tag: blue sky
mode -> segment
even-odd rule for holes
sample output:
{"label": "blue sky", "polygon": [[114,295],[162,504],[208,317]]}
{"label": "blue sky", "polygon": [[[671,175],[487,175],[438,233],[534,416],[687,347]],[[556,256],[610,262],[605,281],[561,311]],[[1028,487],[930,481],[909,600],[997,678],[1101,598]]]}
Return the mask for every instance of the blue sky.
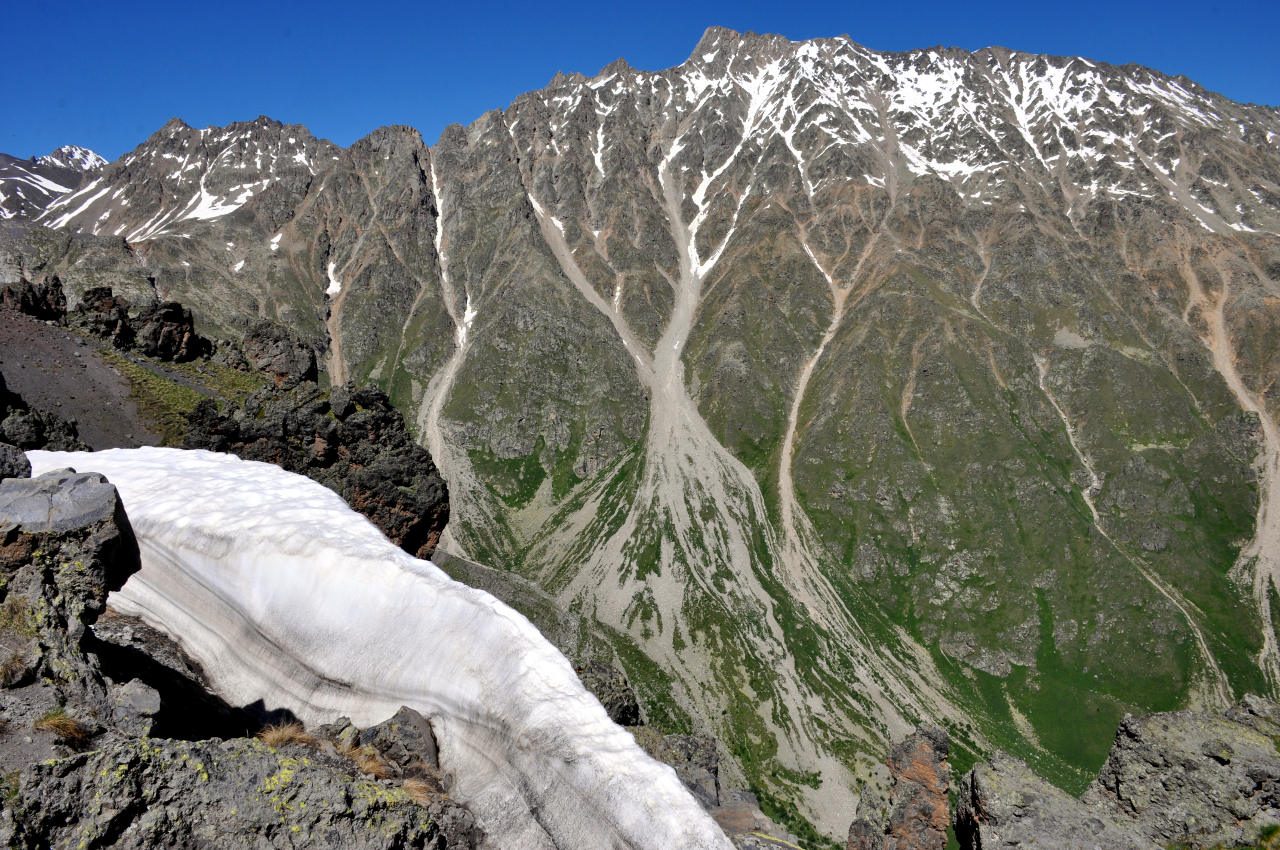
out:
{"label": "blue sky", "polygon": [[1024,51],[1076,55],[1116,63],[1135,62],[1191,78],[1234,99],[1280,106],[1280,0],[1234,2],[1080,2],[1069,5],[1031,2],[949,3],[933,0],[823,3],[794,0],[715,2],[648,0],[638,3],[493,3],[486,0],[449,0],[445,3],[316,2],[120,3],[32,0],[5,0],[5,103],[0,120],[0,151],[26,157],[69,143],[85,145],[113,159],[133,148],[174,115],[197,127],[251,119],[260,114],[307,126],[315,133],[345,146],[382,124],[411,123],[432,143],[449,122],[468,123],[490,108],[506,106],[518,93],[542,87],[559,70],[593,73],[620,56],[641,69],[661,69],[684,61],[708,25],[782,34],[795,40],[845,34],[873,49],[894,50],[941,45],[973,49],[996,44]]}

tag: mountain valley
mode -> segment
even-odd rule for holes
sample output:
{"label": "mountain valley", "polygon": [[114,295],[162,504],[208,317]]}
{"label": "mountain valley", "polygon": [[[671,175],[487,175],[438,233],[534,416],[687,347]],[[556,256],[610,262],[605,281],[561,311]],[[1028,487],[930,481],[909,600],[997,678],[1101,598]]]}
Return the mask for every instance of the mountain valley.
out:
{"label": "mountain valley", "polygon": [[328,384],[373,381],[387,391],[449,483],[450,519],[439,550],[531,583],[563,610],[599,625],[655,728],[717,736],[726,775],[757,793],[766,813],[805,839],[843,837],[863,787],[885,785],[884,748],[923,720],[945,725],[959,771],[1003,748],[1073,794],[1094,780],[1123,715],[1192,707],[1220,713],[1247,692],[1275,696],[1280,679],[1280,388],[1280,109],[1242,104],[1147,69],[1002,50],[877,53],[843,38],[804,42],[711,28],[683,65],[653,73],[617,61],[592,78],[568,73],[428,145],[412,127],[383,127],[346,149],[267,118],[200,131],[174,119],[117,161],[1,162],[0,287],[61,285],[70,306],[104,285],[139,305],[180,300],[210,337],[239,338],[263,319],[286,326],[319,353]]}

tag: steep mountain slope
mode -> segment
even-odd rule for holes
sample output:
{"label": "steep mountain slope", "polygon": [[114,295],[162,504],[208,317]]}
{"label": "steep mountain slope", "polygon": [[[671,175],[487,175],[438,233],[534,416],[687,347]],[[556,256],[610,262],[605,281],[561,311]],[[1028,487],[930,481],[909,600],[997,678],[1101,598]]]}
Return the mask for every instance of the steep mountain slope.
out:
{"label": "steep mountain slope", "polygon": [[64,146],[47,155],[26,160],[22,160],[0,153],[0,219],[18,218],[23,219],[35,217],[58,198],[80,187],[87,178],[99,172],[106,163],[102,157],[90,150],[75,146]]}
{"label": "steep mountain slope", "polygon": [[[843,39],[803,42],[711,29],[684,65],[654,74],[616,63],[591,79],[568,74],[428,146],[409,128],[382,128],[345,151],[268,120],[199,132],[174,121],[39,219],[64,231],[124,239],[148,278],[135,286],[192,305],[209,324],[231,329],[247,315],[281,317],[326,347],[331,376],[378,379],[409,414],[450,483],[455,514],[442,546],[531,577],[563,602],[629,634],[625,658],[661,723],[710,727],[776,812],[793,811],[835,835],[848,824],[858,783],[875,771],[883,740],[924,716],[951,724],[961,761],[994,744],[1015,750],[1065,787],[1081,787],[1100,763],[1123,712],[1223,704],[1243,690],[1274,691],[1280,671],[1273,617],[1280,552],[1277,320],[1280,316],[1280,115],[1148,70],[993,49],[876,53]],[[75,268],[75,248],[42,269]]]}

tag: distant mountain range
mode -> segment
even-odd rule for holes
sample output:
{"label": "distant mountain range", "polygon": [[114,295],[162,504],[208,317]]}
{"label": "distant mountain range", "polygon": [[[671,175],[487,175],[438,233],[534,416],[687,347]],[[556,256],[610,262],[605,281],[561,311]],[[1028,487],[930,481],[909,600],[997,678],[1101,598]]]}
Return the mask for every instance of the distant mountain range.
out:
{"label": "distant mountain range", "polygon": [[289,324],[325,354],[330,380],[375,380],[389,390],[449,480],[454,516],[441,548],[530,578],[567,606],[621,631],[615,648],[654,726],[711,730],[772,815],[831,836],[847,827],[862,782],[881,782],[883,743],[923,717],[949,725],[959,767],[998,746],[1019,754],[1066,789],[1081,789],[1098,768],[1123,713],[1225,703],[1238,693],[1277,691],[1280,553],[1280,110],[1239,103],[1145,68],[988,49],[878,53],[844,39],[796,42],[711,28],[682,66],[648,73],[617,62],[592,78],[566,74],[426,146],[411,127],[383,127],[346,149],[266,118],[199,131],[173,119],[133,151],[73,186],[28,161],[2,160],[6,217],[33,223],[2,230],[0,281],[60,277],[72,301],[89,286],[110,285],[133,299],[177,298],[220,334],[263,316]]}
{"label": "distant mountain range", "polygon": [[57,199],[79,188],[89,178],[98,175],[107,161],[92,151],[74,146],[63,146],[47,155],[26,160],[20,160],[5,154],[0,154],[0,219],[18,218],[27,219],[36,217]]}

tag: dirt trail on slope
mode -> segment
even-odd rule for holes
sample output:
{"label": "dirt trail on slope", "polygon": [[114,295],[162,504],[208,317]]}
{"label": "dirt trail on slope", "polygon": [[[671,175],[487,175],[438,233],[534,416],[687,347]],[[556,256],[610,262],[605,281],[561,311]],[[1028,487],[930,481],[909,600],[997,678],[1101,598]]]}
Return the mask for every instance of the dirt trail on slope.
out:
{"label": "dirt trail on slope", "polygon": [[62,418],[76,420],[82,440],[95,450],[118,447],[127,448],[159,444],[161,438],[141,417],[131,397],[129,382],[98,354],[104,343],[82,337],[68,330],[10,310],[0,309],[0,370],[9,389],[17,393],[30,405],[47,410]]}

